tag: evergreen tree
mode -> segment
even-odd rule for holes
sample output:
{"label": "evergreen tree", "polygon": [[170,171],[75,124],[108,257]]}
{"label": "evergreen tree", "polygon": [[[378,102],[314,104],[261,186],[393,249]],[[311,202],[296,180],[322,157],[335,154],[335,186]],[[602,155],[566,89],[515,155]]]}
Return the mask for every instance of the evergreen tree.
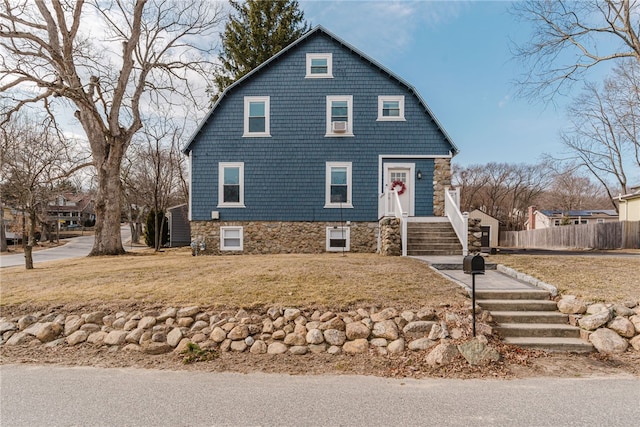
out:
{"label": "evergreen tree", "polygon": [[[145,234],[145,242],[148,247],[152,247],[158,249],[169,241],[169,232],[168,221],[163,212],[159,211],[157,215],[157,223],[160,229],[159,233],[156,233],[156,218],[155,211],[151,210],[147,216]],[[156,246],[156,235],[161,234],[160,245]]]}
{"label": "evergreen tree", "polygon": [[218,95],[228,86],[246,74],[277,53],[304,34],[309,29],[297,0],[246,0],[241,3],[237,0],[230,0],[231,5],[235,11],[230,17],[222,37],[222,51],[219,57],[222,67],[221,72],[214,77]]}

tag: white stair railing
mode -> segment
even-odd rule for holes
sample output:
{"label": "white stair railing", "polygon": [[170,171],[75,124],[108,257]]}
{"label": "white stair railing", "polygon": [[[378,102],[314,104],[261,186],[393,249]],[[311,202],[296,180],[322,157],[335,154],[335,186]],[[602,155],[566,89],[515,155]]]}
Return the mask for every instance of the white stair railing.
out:
{"label": "white stair railing", "polygon": [[468,212],[462,213],[460,210],[459,205],[460,198],[459,189],[445,189],[445,215],[449,220],[463,248],[463,256],[468,256]]}
{"label": "white stair railing", "polygon": [[394,202],[394,216],[400,220],[401,243],[402,249],[402,255],[403,257],[407,256],[407,234],[408,212],[403,211],[398,192],[394,188],[391,191]]}

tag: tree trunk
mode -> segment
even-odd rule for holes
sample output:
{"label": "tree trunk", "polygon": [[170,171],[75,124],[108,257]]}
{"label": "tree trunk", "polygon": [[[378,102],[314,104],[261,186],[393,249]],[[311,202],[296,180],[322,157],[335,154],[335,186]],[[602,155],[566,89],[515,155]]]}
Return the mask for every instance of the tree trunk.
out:
{"label": "tree trunk", "polygon": [[25,267],[27,270],[35,268],[34,267],[33,263],[32,250],[35,243],[36,214],[33,210],[32,210],[29,217],[28,238],[26,246],[24,247]]}
{"label": "tree trunk", "polygon": [[102,167],[97,167],[98,175],[98,186],[95,202],[96,221],[95,228],[95,236],[94,245],[89,256],[110,255],[120,255],[125,253],[122,243],[121,232],[121,199],[120,160],[115,161],[111,159]]}
{"label": "tree trunk", "polygon": [[0,205],[0,252],[6,252],[8,251],[8,247],[7,243],[5,226],[4,219],[4,206],[1,202]]}

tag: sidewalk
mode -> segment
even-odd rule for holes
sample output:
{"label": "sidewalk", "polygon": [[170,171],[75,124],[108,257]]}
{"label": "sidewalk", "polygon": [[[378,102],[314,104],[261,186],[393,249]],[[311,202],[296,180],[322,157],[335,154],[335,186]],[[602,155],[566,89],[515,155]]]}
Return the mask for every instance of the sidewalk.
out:
{"label": "sidewalk", "polygon": [[[434,268],[441,274],[454,281],[468,290],[471,290],[472,284],[472,275],[464,273],[462,269],[463,260],[463,256],[414,256],[413,258],[426,262]],[[540,289],[532,285],[497,271],[494,264],[485,264],[486,268],[484,275],[476,275],[475,282],[476,290],[517,290]]]}

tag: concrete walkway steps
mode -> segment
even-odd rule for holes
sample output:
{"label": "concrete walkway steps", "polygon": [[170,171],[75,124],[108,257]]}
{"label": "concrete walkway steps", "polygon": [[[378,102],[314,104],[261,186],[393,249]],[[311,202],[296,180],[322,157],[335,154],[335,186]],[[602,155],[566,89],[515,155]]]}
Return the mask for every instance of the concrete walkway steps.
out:
{"label": "concrete walkway steps", "polygon": [[[586,353],[594,351],[593,345],[580,338],[580,329],[569,324],[568,315],[558,312],[556,303],[551,298],[548,290],[538,288],[500,272],[487,268],[486,274],[476,276],[476,304],[484,310],[489,311],[499,333],[505,343],[525,348],[539,349],[551,352],[563,352]],[[452,257],[425,256],[417,258],[427,262],[445,276],[471,291],[472,276],[462,272],[462,256]]]}

